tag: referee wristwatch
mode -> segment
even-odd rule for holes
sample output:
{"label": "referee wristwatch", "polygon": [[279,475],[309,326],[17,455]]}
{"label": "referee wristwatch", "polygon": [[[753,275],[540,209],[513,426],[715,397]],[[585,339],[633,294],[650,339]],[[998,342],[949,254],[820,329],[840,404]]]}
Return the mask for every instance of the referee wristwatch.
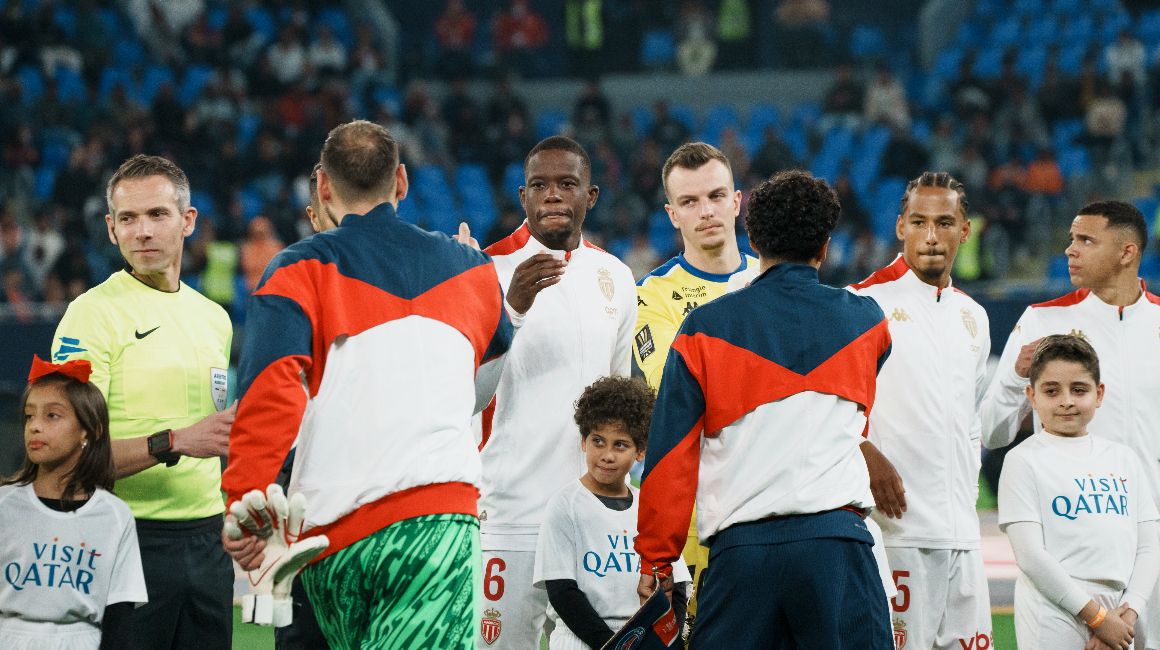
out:
{"label": "referee wristwatch", "polygon": [[180,458],[180,454],[173,452],[173,435],[171,429],[167,429],[151,435],[147,438],[149,454],[168,467],[172,467],[176,465]]}

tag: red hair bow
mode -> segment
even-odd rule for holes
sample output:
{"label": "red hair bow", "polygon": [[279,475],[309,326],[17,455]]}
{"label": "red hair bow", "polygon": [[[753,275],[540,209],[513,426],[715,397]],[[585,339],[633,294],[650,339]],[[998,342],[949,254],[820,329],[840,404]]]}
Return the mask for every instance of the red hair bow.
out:
{"label": "red hair bow", "polygon": [[60,364],[54,364],[42,360],[35,354],[28,379],[30,384],[34,383],[43,376],[54,373],[59,373],[78,380],[83,383],[88,383],[92,370],[91,363],[87,360],[73,360]]}

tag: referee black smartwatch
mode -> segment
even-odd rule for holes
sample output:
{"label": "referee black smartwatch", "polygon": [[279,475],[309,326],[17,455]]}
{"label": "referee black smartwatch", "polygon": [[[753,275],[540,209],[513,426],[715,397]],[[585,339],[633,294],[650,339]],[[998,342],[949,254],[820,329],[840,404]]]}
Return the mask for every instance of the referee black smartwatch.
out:
{"label": "referee black smartwatch", "polygon": [[172,449],[173,437],[171,429],[167,429],[151,435],[147,437],[148,447],[148,453],[168,467],[172,467],[176,465],[180,458],[180,454],[173,452]]}

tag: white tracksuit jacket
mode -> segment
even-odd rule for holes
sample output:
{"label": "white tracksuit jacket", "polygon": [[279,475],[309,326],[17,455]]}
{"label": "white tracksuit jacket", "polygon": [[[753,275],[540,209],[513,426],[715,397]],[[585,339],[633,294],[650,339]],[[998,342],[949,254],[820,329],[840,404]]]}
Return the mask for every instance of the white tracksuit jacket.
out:
{"label": "white tracksuit jacket", "polygon": [[[1160,500],[1160,297],[1149,293],[1141,280],[1142,295],[1134,304],[1123,307],[1106,304],[1088,290],[1081,289],[1055,300],[1028,307],[1013,330],[1004,349],[997,371],[980,407],[983,441],[989,450],[1004,447],[1014,440],[1020,423],[1032,409],[1024,393],[1029,380],[1016,375],[1014,368],[1022,346],[1050,334],[1077,334],[1092,344],[1099,357],[1101,381],[1106,387],[1102,403],[1088,427],[1092,434],[1126,445],[1138,453],[1155,498]],[[1035,415],[1034,430],[1040,430],[1040,421]]]}
{"label": "white tracksuit jacket", "polygon": [[979,548],[980,532],[976,508],[981,455],[980,425],[975,409],[985,389],[986,362],[990,352],[989,320],[983,308],[966,294],[950,286],[941,290],[918,279],[900,255],[897,260],[849,289],[876,299],[888,319],[893,349],[878,376],[877,401],[869,417],[868,439],[892,462],[904,482],[907,510],[900,519],[891,519],[877,512],[872,515],[882,528],[886,547],[971,550]]}
{"label": "white tracksuit jacket", "polygon": [[[495,542],[501,536],[531,536],[526,542],[506,550],[533,550],[548,499],[566,484],[582,476],[586,470],[578,426],[574,423],[575,402],[587,386],[604,376],[629,376],[637,311],[635,283],[629,268],[614,256],[584,241],[566,257],[569,263],[560,282],[541,291],[524,318],[509,350],[494,402],[483,414],[483,440],[481,447],[483,474],[480,502],[481,532]],[[511,236],[486,249],[493,258],[501,285],[507,294],[516,266],[547,247],[530,236],[526,222]]]}

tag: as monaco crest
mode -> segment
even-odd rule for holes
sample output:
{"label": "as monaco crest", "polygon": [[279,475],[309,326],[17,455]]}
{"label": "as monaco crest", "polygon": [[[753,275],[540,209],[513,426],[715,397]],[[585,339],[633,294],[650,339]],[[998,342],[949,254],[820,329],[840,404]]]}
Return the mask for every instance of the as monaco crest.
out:
{"label": "as monaco crest", "polygon": [[603,268],[599,268],[598,273],[599,277],[598,282],[599,287],[603,295],[610,301],[613,299],[615,291],[614,283],[610,276],[610,272]]}
{"label": "as monaco crest", "polygon": [[488,645],[492,644],[499,638],[501,630],[502,624],[500,620],[500,613],[494,609],[488,609],[483,612],[483,617],[481,623],[481,634],[483,638]]}
{"label": "as monaco crest", "polygon": [[907,632],[905,628],[905,622],[900,618],[895,618],[893,621],[893,631],[895,650],[902,650],[906,644]]}
{"label": "as monaco crest", "polygon": [[978,329],[977,321],[973,317],[970,310],[964,309],[960,311],[963,315],[963,323],[972,338],[976,337]]}

